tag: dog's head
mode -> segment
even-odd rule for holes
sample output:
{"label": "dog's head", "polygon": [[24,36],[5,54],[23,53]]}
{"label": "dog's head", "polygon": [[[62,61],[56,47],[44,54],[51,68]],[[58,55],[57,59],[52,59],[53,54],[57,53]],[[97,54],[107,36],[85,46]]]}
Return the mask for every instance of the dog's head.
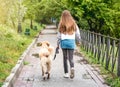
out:
{"label": "dog's head", "polygon": [[50,43],[48,41],[45,41],[37,43],[37,46],[48,47],[50,46]]}
{"label": "dog's head", "polygon": [[50,52],[49,51],[44,49],[44,51],[39,53],[39,57],[41,58],[45,57],[48,58],[50,54]]}
{"label": "dog's head", "polygon": [[42,47],[40,48],[40,52],[39,56],[42,57],[44,56],[45,58],[45,56],[48,57],[50,56],[48,55],[53,55],[54,49],[54,47],[50,45],[51,44],[47,41],[43,41],[38,43],[37,42],[37,46],[38,46]]}

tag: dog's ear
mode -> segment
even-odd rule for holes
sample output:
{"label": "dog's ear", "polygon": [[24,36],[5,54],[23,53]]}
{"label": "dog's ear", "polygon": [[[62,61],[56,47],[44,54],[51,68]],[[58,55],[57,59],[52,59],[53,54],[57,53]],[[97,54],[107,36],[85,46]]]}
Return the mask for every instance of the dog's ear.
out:
{"label": "dog's ear", "polygon": [[50,44],[48,41],[47,41],[44,42],[46,43],[49,48]]}
{"label": "dog's ear", "polygon": [[46,43],[49,48],[50,44],[48,43]]}
{"label": "dog's ear", "polygon": [[41,46],[43,44],[40,42],[36,44],[38,45],[36,46]]}
{"label": "dog's ear", "polygon": [[50,53],[51,55],[53,53],[54,49],[55,48],[50,46],[48,49],[48,50]]}

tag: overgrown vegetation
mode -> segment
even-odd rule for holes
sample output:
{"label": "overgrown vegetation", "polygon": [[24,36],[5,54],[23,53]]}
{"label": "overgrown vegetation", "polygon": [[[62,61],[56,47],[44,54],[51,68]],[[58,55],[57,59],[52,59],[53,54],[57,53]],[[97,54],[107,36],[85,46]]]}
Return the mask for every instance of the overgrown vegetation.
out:
{"label": "overgrown vegetation", "polygon": [[[34,22],[34,25],[37,26],[37,30],[30,29],[28,26],[28,22],[30,21],[25,21],[23,27],[23,32],[21,34],[17,34],[17,32],[13,29],[11,29],[11,28],[4,25],[0,25],[0,85],[2,85],[2,84],[5,79],[10,73],[11,70],[15,65],[17,61],[20,56],[32,41],[37,34],[38,36],[38,34],[42,28],[39,24]],[[24,34],[25,30],[25,28],[29,28],[30,30],[30,35],[26,35]]]}
{"label": "overgrown vegetation", "polygon": [[[120,38],[120,20],[119,22],[120,16],[120,7],[119,9],[120,4],[120,0],[87,0],[49,0],[51,1],[45,0],[39,0],[39,2],[36,1],[38,0],[35,0],[34,3],[37,2],[35,6],[35,4],[31,5],[34,6],[32,7],[38,10],[35,10],[35,17],[34,17],[37,21],[42,22],[50,23],[51,19],[51,18],[55,18],[59,23],[60,14],[61,16],[62,11],[66,9],[70,10],[70,11],[78,24],[80,27],[80,28],[92,31],[106,35],[112,36],[113,37]],[[26,2],[29,0],[25,0]],[[29,5],[30,7],[32,6],[30,5]],[[32,13],[34,11],[33,9]],[[33,1],[32,2],[33,4]]]}
{"label": "overgrown vegetation", "polygon": [[66,0],[69,1],[69,8],[73,14],[75,18],[80,26],[81,27],[84,29],[85,29],[99,33],[106,35],[112,36],[113,37],[120,38],[120,30],[119,26],[120,27],[119,23],[120,23],[119,19],[120,17],[120,11],[119,7],[120,3],[120,0],[106,0],[108,1],[104,0]]}
{"label": "overgrown vegetation", "polygon": [[[0,87],[3,83],[6,77],[10,74],[11,70],[15,65],[18,59],[24,51],[40,31],[42,28],[41,26],[44,24],[38,23],[36,22],[34,18],[34,20],[32,20],[32,26],[33,26],[31,29],[31,21],[29,17],[26,17],[27,13],[26,11],[28,11],[28,7],[25,6],[25,2],[23,5],[23,0],[3,0],[5,1],[0,1]],[[22,31],[21,33],[17,33],[18,29],[18,23],[21,22],[21,27]],[[30,35],[25,35],[25,30],[26,28],[30,29]],[[36,26],[37,30],[34,29],[34,26]],[[34,13],[31,14],[34,15]]]}
{"label": "overgrown vegetation", "polygon": [[104,68],[103,65],[99,64],[96,57],[95,59],[94,56],[90,53],[86,52],[84,49],[80,48],[80,53],[83,54],[84,57],[86,61],[90,64],[95,67],[97,67],[101,70],[99,71],[101,72],[97,71],[101,74],[99,75],[103,75],[101,76],[105,79],[106,83],[107,84],[111,87],[120,87],[120,78],[116,76],[116,75],[109,71]]}

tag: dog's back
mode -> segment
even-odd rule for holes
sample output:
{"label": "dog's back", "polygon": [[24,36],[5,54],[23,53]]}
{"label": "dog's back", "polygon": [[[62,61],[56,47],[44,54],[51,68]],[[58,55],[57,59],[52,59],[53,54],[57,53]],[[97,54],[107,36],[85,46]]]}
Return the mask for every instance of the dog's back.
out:
{"label": "dog's back", "polygon": [[47,42],[43,41],[45,42],[41,42],[41,46],[40,50],[39,55],[41,62],[42,72],[43,78],[44,80],[46,78],[46,74],[48,74],[48,77],[47,77],[49,80],[51,67],[52,61],[52,56],[54,51],[54,47],[49,44],[51,43]]}

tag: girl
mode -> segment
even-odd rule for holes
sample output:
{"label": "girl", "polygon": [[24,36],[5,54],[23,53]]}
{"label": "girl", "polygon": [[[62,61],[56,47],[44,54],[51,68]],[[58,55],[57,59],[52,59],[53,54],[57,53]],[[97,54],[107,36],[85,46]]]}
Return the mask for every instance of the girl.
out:
{"label": "girl", "polygon": [[68,68],[67,60],[69,60],[70,68],[71,73],[70,71],[70,77],[71,79],[74,78],[74,65],[73,56],[74,50],[76,46],[76,40],[79,45],[80,41],[80,34],[79,29],[75,21],[68,10],[64,10],[62,13],[60,21],[58,27],[58,33],[57,37],[58,41],[58,48],[59,46],[59,42],[62,49],[63,55],[63,56],[64,74],[65,72],[64,77],[67,78],[69,77]]}

